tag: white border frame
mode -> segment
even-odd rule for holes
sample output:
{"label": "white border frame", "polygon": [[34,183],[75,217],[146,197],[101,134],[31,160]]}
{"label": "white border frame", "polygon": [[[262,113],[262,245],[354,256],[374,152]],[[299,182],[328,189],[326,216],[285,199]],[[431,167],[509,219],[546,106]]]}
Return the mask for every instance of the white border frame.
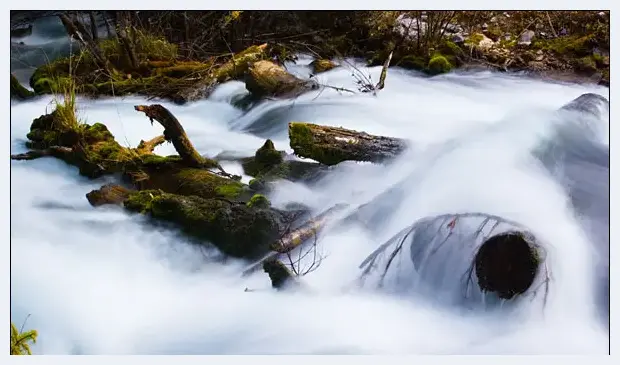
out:
{"label": "white border frame", "polygon": [[[470,0],[466,2],[455,0],[435,0],[431,2],[392,0],[371,1],[365,0],[315,0],[300,2],[289,0],[254,1],[246,0],[227,0],[226,2],[192,1],[184,4],[176,3],[177,9],[197,10],[212,9],[233,10],[238,9],[275,10],[283,9],[298,10],[355,9],[374,10],[425,9],[453,9],[484,10],[502,8],[508,10],[548,10],[552,9],[573,10],[612,10],[619,1],[588,1],[568,0],[543,2],[538,0],[522,0],[505,2],[486,0]],[[362,363],[374,364],[387,360],[402,363],[434,363],[455,362],[476,364],[487,363],[496,365],[498,361],[521,364],[524,360],[516,356],[421,356],[322,356],[318,357],[298,356],[293,359],[288,356],[251,357],[245,356],[212,356],[208,359],[192,356],[173,357],[160,355],[137,361],[147,361],[153,365],[171,362],[203,364],[215,360],[222,363],[238,364],[247,362],[271,364],[275,362],[300,364],[328,360],[342,361],[351,360]],[[10,118],[5,117],[2,122],[6,132],[0,140],[8,174],[2,174],[0,179],[2,199],[1,220],[3,236],[2,243],[3,252],[0,256],[0,292],[2,297],[0,307],[5,316],[9,317],[10,307],[10,203],[10,140]],[[101,3],[70,0],[56,0],[52,2],[40,0],[23,0],[18,3],[4,0],[3,6],[9,4],[3,19],[9,20],[11,7],[17,7],[21,10],[30,9],[96,9],[169,9],[170,2],[161,0],[134,0],[129,5],[127,1],[111,0]],[[55,356],[51,357],[37,356],[9,356],[7,346],[0,357],[7,358],[9,364],[19,361],[68,365],[87,362],[105,364],[116,363],[130,364],[134,361],[129,356]],[[610,59],[615,60],[620,55],[614,45],[620,38],[620,23],[614,23],[617,14],[612,11]],[[611,264],[610,301],[617,303],[619,291],[617,266]],[[615,155],[620,152],[620,148],[611,147],[610,186],[620,186],[620,180],[615,173],[616,161],[620,161]],[[594,357],[596,361],[611,363],[613,357],[618,357],[619,337],[610,336],[611,356]],[[535,356],[527,362],[555,362],[566,364],[573,361],[569,356]],[[9,104],[9,73],[5,71],[2,75],[5,79],[0,98]],[[611,328],[620,328],[614,306],[610,304],[610,333],[615,334]],[[612,203],[619,197],[611,188],[610,195],[610,216],[617,216],[618,206]],[[9,328],[0,332],[0,344],[9,344]],[[620,133],[620,126],[610,127],[610,143]],[[620,251],[611,244],[610,251],[610,261],[614,263]],[[610,243],[618,241],[618,231],[611,223]],[[0,38],[9,41],[9,27],[4,25],[0,34]],[[9,57],[2,57],[1,62],[9,68]],[[611,67],[611,78],[617,80],[614,75],[619,68]],[[614,100],[613,91],[620,88],[612,87],[610,91],[610,101]],[[614,115],[615,104],[611,102],[610,111]],[[590,358],[584,358],[583,362],[590,362]],[[610,118],[610,123],[614,124],[614,118]]]}

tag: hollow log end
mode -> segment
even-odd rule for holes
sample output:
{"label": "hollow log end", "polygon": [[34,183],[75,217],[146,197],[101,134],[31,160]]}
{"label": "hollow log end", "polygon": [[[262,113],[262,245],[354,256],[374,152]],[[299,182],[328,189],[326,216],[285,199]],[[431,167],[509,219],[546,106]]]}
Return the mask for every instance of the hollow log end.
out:
{"label": "hollow log end", "polygon": [[536,277],[542,258],[537,247],[521,232],[508,232],[493,236],[483,242],[475,257],[475,269],[480,289],[484,292],[493,292],[503,299],[511,299],[526,292],[532,285]]}

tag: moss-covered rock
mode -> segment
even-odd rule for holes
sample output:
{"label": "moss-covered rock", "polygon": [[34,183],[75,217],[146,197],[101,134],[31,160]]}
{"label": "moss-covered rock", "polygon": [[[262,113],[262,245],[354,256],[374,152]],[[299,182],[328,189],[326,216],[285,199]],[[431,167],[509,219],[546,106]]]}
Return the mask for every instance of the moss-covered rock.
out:
{"label": "moss-covered rock", "polygon": [[245,204],[236,204],[222,199],[205,199],[195,196],[184,196],[165,193],[159,190],[146,190],[131,194],[124,203],[126,210],[147,214],[157,219],[175,223],[186,233],[195,237],[212,243],[223,252],[231,256],[245,258],[255,258],[268,252],[271,244],[278,238],[283,228],[283,223],[284,216],[281,212],[271,209],[259,207],[250,207]]}
{"label": "moss-covered rock", "polygon": [[270,207],[271,203],[270,202],[264,195],[260,194],[256,194],[248,201],[247,206],[251,208],[253,207],[262,208],[266,208]]}
{"label": "moss-covered rock", "polygon": [[34,92],[31,91],[27,89],[22,85],[21,84],[13,74],[11,74],[10,79],[10,94],[11,98],[22,99],[26,99],[30,98],[34,96]]}
{"label": "moss-covered rock", "polygon": [[284,152],[276,150],[272,141],[268,139],[264,144],[264,145],[257,150],[253,158],[248,158],[243,160],[242,165],[245,173],[255,177],[259,175],[263,172],[283,162]]}
{"label": "moss-covered rock", "polygon": [[427,67],[428,73],[435,75],[437,74],[446,73],[452,70],[454,66],[450,63],[446,57],[440,54],[435,54],[430,59]]}

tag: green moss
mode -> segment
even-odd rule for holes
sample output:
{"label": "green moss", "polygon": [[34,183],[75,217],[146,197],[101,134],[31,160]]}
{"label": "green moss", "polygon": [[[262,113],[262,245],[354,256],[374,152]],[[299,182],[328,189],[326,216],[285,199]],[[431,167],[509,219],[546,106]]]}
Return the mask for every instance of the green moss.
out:
{"label": "green moss", "polygon": [[455,56],[463,54],[463,50],[455,43],[450,41],[445,41],[440,45],[439,50],[443,55],[450,56]]}
{"label": "green moss", "polygon": [[215,187],[215,191],[218,196],[220,196],[233,199],[239,197],[243,191],[243,185],[241,184],[228,184],[226,185],[222,185]]}
{"label": "green moss", "polygon": [[574,36],[569,36],[559,37],[547,40],[537,40],[531,45],[535,49],[549,50],[559,55],[567,55],[571,56],[584,57],[590,54],[591,44],[594,35],[578,36]]}
{"label": "green moss", "polygon": [[20,99],[26,99],[31,97],[34,96],[34,92],[31,91],[27,89],[23,86],[21,84],[13,74],[11,74],[10,79],[10,96],[13,97]]}
{"label": "green moss", "polygon": [[595,61],[591,56],[586,56],[588,57],[583,57],[575,60],[574,62],[574,66],[577,71],[587,74],[591,74],[597,71],[597,69]]}
{"label": "green moss", "polygon": [[453,67],[446,57],[440,54],[434,54],[429,61],[427,69],[430,74],[439,74],[449,72]]}
{"label": "green moss", "polygon": [[254,194],[251,199],[248,201],[247,206],[251,208],[268,208],[271,204],[269,200],[263,195],[259,194]]}
{"label": "green moss", "polygon": [[426,68],[427,61],[425,57],[417,55],[406,55],[399,60],[396,65],[404,68],[422,71]]}
{"label": "green moss", "polygon": [[158,69],[156,71],[157,74],[173,78],[181,78],[194,75],[203,73],[207,71],[212,67],[212,63],[192,62],[179,62],[171,66]]}
{"label": "green moss", "polygon": [[220,199],[205,199],[195,196],[184,196],[165,193],[155,190],[145,190],[130,195],[124,202],[125,208],[131,211],[148,214],[157,219],[175,223],[186,233],[195,237],[213,244],[226,254],[237,257],[252,258],[262,255],[268,251],[270,245],[279,235],[281,224],[276,212],[268,209],[256,208],[250,208],[243,204],[233,204]]}
{"label": "green moss", "polygon": [[161,190],[144,190],[130,194],[123,204],[126,209],[133,212],[143,213],[147,213],[151,211],[153,201],[164,194]]}
{"label": "green moss", "polygon": [[249,64],[255,62],[259,61],[265,58],[265,47],[261,46],[251,46],[245,50],[234,55],[234,57],[223,65],[215,70],[213,77],[219,82],[223,82],[231,79],[235,79],[243,76],[249,68]]}
{"label": "green moss", "polygon": [[289,133],[290,145],[297,155],[309,157],[326,165],[335,165],[343,161],[348,160],[348,155],[336,147],[329,145],[316,143],[313,138],[312,132],[306,123],[291,122],[289,125]]}
{"label": "green moss", "polygon": [[233,180],[222,177],[214,173],[204,169],[186,168],[181,168],[178,172],[173,174],[173,178],[172,185],[178,186],[178,192],[184,195],[195,195],[203,197],[211,197],[218,196],[230,199],[239,199],[245,190],[244,184]]}
{"label": "green moss", "polygon": [[176,165],[182,161],[181,157],[177,155],[166,156],[162,156],[154,154],[147,154],[141,157],[142,163],[147,166],[157,166],[155,165],[163,166],[167,166]]}

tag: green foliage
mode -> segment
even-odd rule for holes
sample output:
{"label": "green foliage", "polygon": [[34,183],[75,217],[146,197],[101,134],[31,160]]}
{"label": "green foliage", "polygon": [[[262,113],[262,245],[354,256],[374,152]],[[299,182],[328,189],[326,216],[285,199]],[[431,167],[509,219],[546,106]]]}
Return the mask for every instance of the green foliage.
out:
{"label": "green foliage", "polygon": [[476,46],[480,45],[479,44],[484,38],[483,34],[477,33],[475,33],[470,36],[470,37],[466,39],[464,43],[467,45]]}
{"label": "green foliage", "polygon": [[23,332],[20,332],[15,325],[11,321],[10,347],[10,355],[32,355],[30,344],[35,344],[37,339],[38,333],[36,330],[32,330]]}
{"label": "green foliage", "polygon": [[583,57],[575,60],[574,63],[575,69],[580,72],[582,72],[586,74],[591,74],[597,71],[597,69],[595,61],[592,56],[586,56],[588,57]]}

